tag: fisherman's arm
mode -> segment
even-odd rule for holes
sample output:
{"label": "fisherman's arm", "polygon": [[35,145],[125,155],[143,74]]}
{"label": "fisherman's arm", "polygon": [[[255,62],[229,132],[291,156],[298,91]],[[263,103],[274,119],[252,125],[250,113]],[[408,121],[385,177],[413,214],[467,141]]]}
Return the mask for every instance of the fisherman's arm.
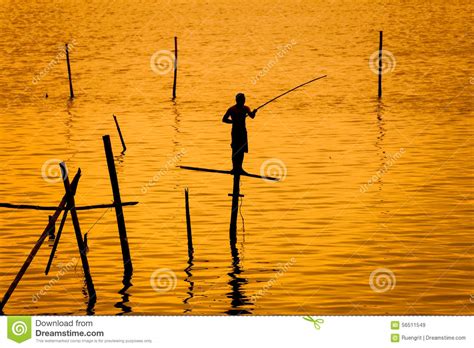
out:
{"label": "fisherman's arm", "polygon": [[230,124],[232,124],[232,119],[230,119],[231,113],[230,115],[229,109],[225,114],[222,119],[222,122]]}
{"label": "fisherman's arm", "polygon": [[252,111],[251,112],[249,108],[248,113],[248,114],[252,119],[255,118],[257,110],[258,109],[255,109]]}

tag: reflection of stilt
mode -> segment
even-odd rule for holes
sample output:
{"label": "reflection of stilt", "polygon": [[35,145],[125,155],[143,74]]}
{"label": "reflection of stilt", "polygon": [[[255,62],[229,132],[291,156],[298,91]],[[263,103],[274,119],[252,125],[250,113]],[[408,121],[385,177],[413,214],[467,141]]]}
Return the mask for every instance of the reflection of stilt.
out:
{"label": "reflection of stilt", "polygon": [[[387,163],[386,162],[387,158],[383,143],[386,131],[384,127],[385,123],[383,116],[384,105],[380,100],[377,105],[377,123],[379,131],[375,145],[381,152],[380,157],[380,168],[377,172],[383,171],[386,167]],[[383,185],[382,177],[380,176],[377,181],[379,185],[379,191],[383,190],[382,189]]]}
{"label": "reflection of stilt", "polygon": [[127,291],[133,284],[131,282],[131,274],[124,274],[124,277],[122,282],[124,286],[118,293],[122,296],[122,299],[113,306],[116,308],[118,308],[122,310],[122,312],[117,314],[117,315],[121,315],[132,312],[132,307],[126,304],[129,303],[129,296],[130,296]]}
{"label": "reflection of stilt", "polygon": [[240,265],[240,259],[238,250],[236,244],[233,242],[231,242],[232,267],[232,271],[228,275],[232,278],[228,283],[231,287],[231,291],[228,295],[229,298],[231,298],[231,308],[225,313],[232,315],[251,314],[251,311],[245,308],[243,308],[252,304],[244,293],[243,290],[243,286],[248,283],[247,279],[241,276],[243,271]]}
{"label": "reflection of stilt", "polygon": [[[187,276],[185,280],[189,285],[187,293],[188,297],[183,300],[184,305],[189,305],[189,301],[194,297],[194,282],[190,279],[192,279],[192,266],[194,265],[193,260],[193,254],[194,252],[192,239],[191,220],[190,216],[189,197],[189,191],[187,187],[185,190],[185,199],[186,221],[187,230],[188,252],[188,266],[184,270]],[[190,306],[185,309],[184,313],[189,313],[193,310]]]}
{"label": "reflection of stilt", "polygon": [[184,313],[190,313],[192,312],[192,308],[189,303],[190,301],[194,296],[194,281],[192,281],[193,274],[192,273],[192,268],[194,265],[192,256],[191,256],[188,261],[188,267],[186,267],[184,271],[185,271],[186,275],[185,281],[189,284],[187,293],[188,297],[183,300],[183,303],[189,307],[184,310]]}
{"label": "reflection of stilt", "polygon": [[181,117],[180,113],[178,109],[178,105],[175,100],[173,103],[173,111],[175,115],[173,129],[174,127],[175,133],[174,131],[173,141],[172,139],[174,146],[174,152],[178,152],[178,147],[181,148],[181,146],[179,140],[179,136],[181,132],[180,129],[180,123]]}

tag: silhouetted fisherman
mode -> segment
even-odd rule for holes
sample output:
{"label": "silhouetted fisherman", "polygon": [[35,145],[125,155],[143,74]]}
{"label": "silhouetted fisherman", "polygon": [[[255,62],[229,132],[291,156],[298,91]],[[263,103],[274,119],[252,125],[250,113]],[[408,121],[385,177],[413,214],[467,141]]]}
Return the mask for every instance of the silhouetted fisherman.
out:
{"label": "silhouetted fisherman", "polygon": [[248,114],[253,119],[256,114],[257,109],[251,111],[249,107],[245,105],[245,95],[239,92],[236,96],[236,104],[228,109],[223,117],[222,122],[232,124],[232,144],[231,142],[232,153],[233,173],[244,172],[242,166],[244,158],[244,154],[248,152],[248,141],[245,120]]}

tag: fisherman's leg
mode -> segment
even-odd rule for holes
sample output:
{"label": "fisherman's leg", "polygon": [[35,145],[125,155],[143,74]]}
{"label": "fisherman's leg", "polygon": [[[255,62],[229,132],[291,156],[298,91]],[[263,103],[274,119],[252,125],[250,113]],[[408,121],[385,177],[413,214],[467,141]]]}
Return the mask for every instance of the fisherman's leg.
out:
{"label": "fisherman's leg", "polygon": [[233,151],[232,162],[233,160],[233,171],[236,172],[240,172],[242,171],[242,167],[244,152],[240,149],[236,149],[236,151]]}
{"label": "fisherman's leg", "polygon": [[232,171],[235,172],[237,172],[239,169],[239,160],[238,155],[239,157],[238,150],[234,148],[232,150],[232,161],[233,167]]}
{"label": "fisherman's leg", "polygon": [[241,151],[241,156],[239,160],[240,160],[240,169],[242,172],[246,172],[243,169],[243,164],[245,152],[243,151]]}

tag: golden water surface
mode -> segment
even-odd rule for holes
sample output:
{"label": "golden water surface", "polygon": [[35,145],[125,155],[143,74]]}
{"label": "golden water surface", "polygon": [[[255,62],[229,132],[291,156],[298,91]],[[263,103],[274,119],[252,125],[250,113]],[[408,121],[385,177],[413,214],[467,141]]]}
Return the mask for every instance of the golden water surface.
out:
{"label": "golden water surface", "polygon": [[[98,297],[94,307],[87,309],[88,299],[72,224],[68,218],[50,274],[43,275],[53,242],[45,242],[4,309],[4,314],[315,314],[472,314],[474,304],[472,210],[473,179],[472,98],[474,75],[472,68],[472,1],[238,1],[1,1],[0,74],[0,202],[56,206],[64,193],[63,182],[56,180],[59,159],[66,161],[71,173],[83,170],[76,197],[77,205],[109,203],[113,200],[101,136],[110,133],[123,201],[140,201],[124,210],[134,269],[131,285],[124,288],[122,258],[114,209],[78,211],[82,232],[88,234],[88,258]],[[237,243],[233,254],[228,241],[232,180],[230,175],[181,170],[176,166],[185,165],[230,170],[230,126],[221,122],[222,115],[233,103],[236,92],[245,92],[251,109],[301,83],[325,73],[327,77],[262,108],[254,120],[248,120],[249,152],[243,165],[248,172],[281,177],[278,183],[242,176]],[[0,297],[5,292],[46,225],[50,211],[0,209]],[[372,54],[378,50],[380,29],[384,34],[383,101],[377,101],[377,81]],[[184,197],[184,188],[189,186],[194,258],[188,262]],[[177,35],[179,52],[176,101],[171,100],[173,77],[171,57]],[[63,48],[69,42],[75,100],[69,101],[67,71]],[[127,146],[123,155],[112,115],[117,115]]]}

